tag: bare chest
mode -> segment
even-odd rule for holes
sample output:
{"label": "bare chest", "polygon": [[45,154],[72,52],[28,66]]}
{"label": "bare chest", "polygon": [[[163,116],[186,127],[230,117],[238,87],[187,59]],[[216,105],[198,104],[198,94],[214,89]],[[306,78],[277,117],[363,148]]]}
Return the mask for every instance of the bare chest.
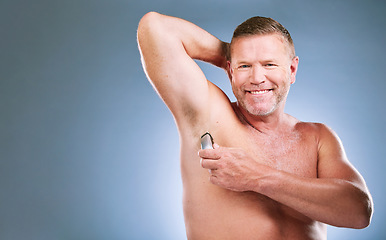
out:
{"label": "bare chest", "polygon": [[306,133],[297,131],[290,131],[286,133],[282,133],[273,135],[267,135],[260,133],[253,132],[253,130],[249,130],[245,131],[241,131],[237,134],[233,133],[233,137],[228,139],[227,144],[234,147],[239,147],[245,150],[258,162],[280,170],[295,174],[299,176],[310,177],[317,177],[317,144],[312,137]]}

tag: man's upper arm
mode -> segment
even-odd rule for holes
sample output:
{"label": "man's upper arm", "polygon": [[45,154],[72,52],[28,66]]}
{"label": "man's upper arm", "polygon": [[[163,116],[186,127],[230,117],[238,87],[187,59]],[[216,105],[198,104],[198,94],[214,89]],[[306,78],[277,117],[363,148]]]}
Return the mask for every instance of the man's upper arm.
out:
{"label": "man's upper arm", "polygon": [[197,121],[197,116],[206,112],[205,103],[208,99],[208,83],[202,71],[194,61],[188,54],[186,48],[177,33],[180,28],[184,27],[183,24],[190,24],[180,19],[178,21],[174,18],[154,13],[149,13],[142,18],[138,30],[138,41],[142,57],[143,66],[148,77],[158,93],[176,118],[177,122],[182,121]]}
{"label": "man's upper arm", "polygon": [[362,177],[359,173],[352,165],[348,160],[342,144],[337,134],[327,127],[321,124],[319,131],[319,142],[318,165],[318,178],[333,178],[345,180],[350,182],[354,184],[358,187],[365,189],[365,185],[364,181]]}

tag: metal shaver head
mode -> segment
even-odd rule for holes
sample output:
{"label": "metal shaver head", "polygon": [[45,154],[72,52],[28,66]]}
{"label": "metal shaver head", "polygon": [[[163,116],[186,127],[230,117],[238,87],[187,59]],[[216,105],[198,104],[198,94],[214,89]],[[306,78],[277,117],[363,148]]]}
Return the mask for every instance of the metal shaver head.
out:
{"label": "metal shaver head", "polygon": [[201,136],[201,149],[213,149],[213,139],[209,132],[207,132]]}

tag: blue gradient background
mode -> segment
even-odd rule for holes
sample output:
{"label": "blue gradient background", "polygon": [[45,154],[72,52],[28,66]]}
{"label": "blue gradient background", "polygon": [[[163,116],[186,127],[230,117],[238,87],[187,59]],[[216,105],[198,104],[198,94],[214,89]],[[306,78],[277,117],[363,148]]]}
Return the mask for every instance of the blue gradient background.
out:
{"label": "blue gradient background", "polygon": [[[328,239],[386,239],[385,136],[386,113],[384,108],[386,87],[385,81],[386,1],[299,1],[247,1],[224,2],[219,0],[178,1],[174,0],[159,1],[155,0],[130,1],[125,0],[0,0],[0,240],[77,239],[81,240],[166,239],[186,239],[184,227],[181,200],[182,188],[179,170],[179,140],[172,116],[148,83],[142,69],[136,42],[136,28],[141,16],[151,10],[188,19],[222,39],[229,41],[234,28],[246,18],[256,15],[270,16],[282,23],[292,34],[300,60],[300,66],[296,82],[289,95],[286,111],[304,121],[324,122],[333,128],[341,138],[351,161],[364,176],[374,198],[375,210],[372,224],[364,230],[352,230],[329,227]],[[207,77],[219,85],[231,97],[231,89],[223,71],[200,63]]]}

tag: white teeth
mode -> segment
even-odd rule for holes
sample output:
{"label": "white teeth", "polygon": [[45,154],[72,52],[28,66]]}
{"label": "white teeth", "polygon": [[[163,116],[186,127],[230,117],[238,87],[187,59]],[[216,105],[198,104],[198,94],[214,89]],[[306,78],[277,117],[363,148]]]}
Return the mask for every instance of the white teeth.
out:
{"label": "white teeth", "polygon": [[253,94],[261,94],[266,93],[270,90],[260,90],[256,91],[249,91]]}

